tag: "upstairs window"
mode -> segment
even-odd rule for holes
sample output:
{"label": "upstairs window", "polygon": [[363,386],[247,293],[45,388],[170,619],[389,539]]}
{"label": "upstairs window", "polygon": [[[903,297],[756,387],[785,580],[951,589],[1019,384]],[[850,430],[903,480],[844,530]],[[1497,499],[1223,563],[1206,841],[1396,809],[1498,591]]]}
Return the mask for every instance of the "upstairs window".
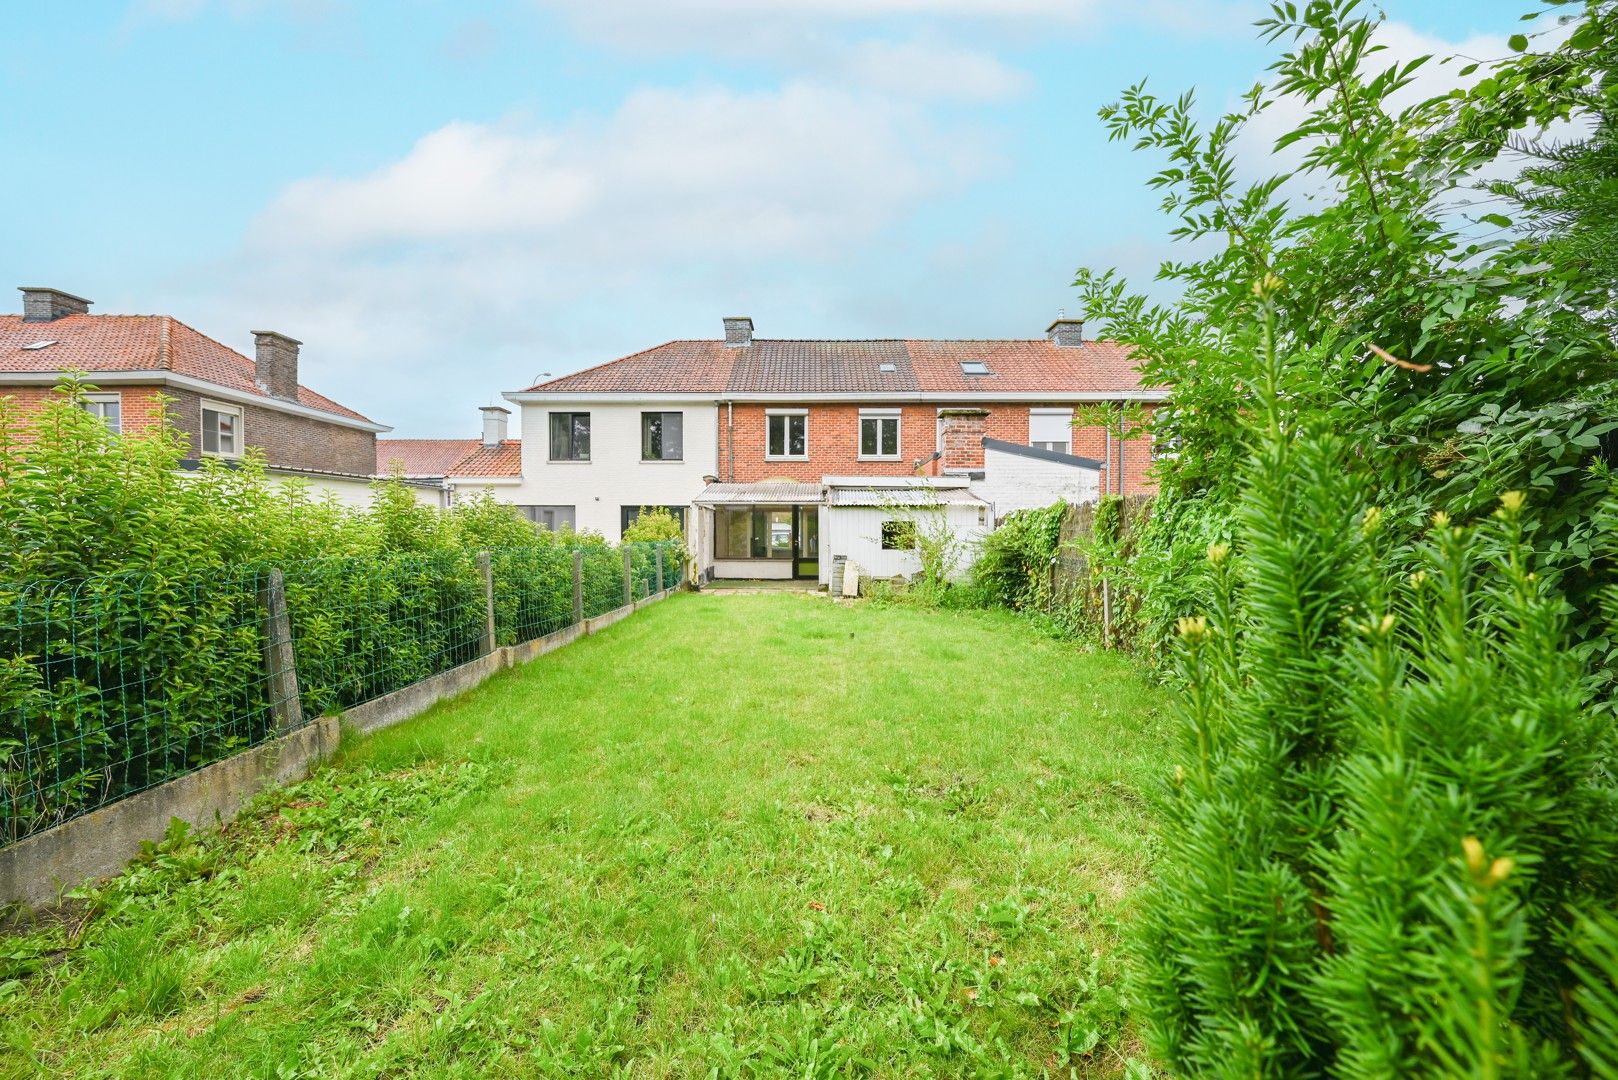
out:
{"label": "upstairs window", "polygon": [[1036,448],[1067,454],[1071,453],[1072,424],[1073,416],[1071,409],[1031,409],[1029,419],[1030,445]]}
{"label": "upstairs window", "polygon": [[121,434],[121,396],[117,393],[92,393],[83,395],[80,404],[83,409],[102,421],[113,434]]}
{"label": "upstairs window", "polygon": [[767,414],[767,425],[766,457],[777,459],[807,459],[807,414],[802,412]]}
{"label": "upstairs window", "polygon": [[643,461],[679,461],[683,459],[683,412],[642,412],[641,417],[641,431],[642,443],[641,456]]}
{"label": "upstairs window", "polygon": [[201,440],[203,454],[225,457],[236,457],[241,455],[242,435],[242,410],[238,407],[205,400],[201,404]]}
{"label": "upstairs window", "polygon": [[586,412],[551,412],[549,416],[549,460],[554,461],[590,461],[590,414]]}
{"label": "upstairs window", "polygon": [[897,459],[900,454],[900,418],[897,412],[889,413],[861,413],[860,422],[859,457],[863,459]]}

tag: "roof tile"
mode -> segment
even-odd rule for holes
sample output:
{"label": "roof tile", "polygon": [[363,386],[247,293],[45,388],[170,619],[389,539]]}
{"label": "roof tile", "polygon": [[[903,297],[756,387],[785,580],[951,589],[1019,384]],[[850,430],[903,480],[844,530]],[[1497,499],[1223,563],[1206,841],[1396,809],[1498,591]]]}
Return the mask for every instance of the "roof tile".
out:
{"label": "roof tile", "polygon": [[[45,374],[74,370],[93,376],[98,373],[141,371],[166,371],[210,382],[230,390],[271,398],[256,382],[254,361],[170,316],[75,314],[47,322],[26,322],[18,315],[0,315],[0,372],[34,372]],[[368,423],[368,418],[302,385],[298,386],[298,403],[309,408]],[[47,347],[30,349],[25,346],[50,341]]]}

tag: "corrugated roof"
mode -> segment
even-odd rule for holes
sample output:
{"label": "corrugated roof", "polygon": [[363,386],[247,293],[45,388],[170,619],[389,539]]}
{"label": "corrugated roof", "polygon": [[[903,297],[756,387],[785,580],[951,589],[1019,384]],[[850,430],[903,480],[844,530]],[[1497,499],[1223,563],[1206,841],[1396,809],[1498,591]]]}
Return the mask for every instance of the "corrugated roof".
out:
{"label": "corrugated roof", "polygon": [[[530,387],[530,391],[553,393],[704,393],[740,397],[750,394],[889,393],[948,392],[968,397],[977,392],[1030,392],[1117,393],[1146,389],[1127,349],[1115,342],[1091,341],[1062,348],[1045,339],[976,341],[903,339],[861,341],[756,339],[750,346],[729,346],[721,341],[675,341]],[[975,360],[987,364],[989,375],[963,375],[961,362]]]}
{"label": "corrugated roof", "polygon": [[817,504],[823,502],[823,490],[820,484],[779,481],[767,481],[755,483],[718,483],[708,485],[693,501],[700,505]]}
{"label": "corrugated roof", "polygon": [[828,488],[828,505],[835,507],[887,507],[926,508],[950,505],[988,505],[965,488],[938,488],[930,486],[837,486]]}
{"label": "corrugated roof", "polygon": [[[99,372],[168,371],[210,382],[226,388],[276,401],[255,381],[255,361],[169,316],[76,314],[42,322],[25,322],[20,315],[0,315],[0,371],[51,374],[66,371],[82,371],[92,378]],[[370,419],[300,384],[296,403],[314,409],[369,423]],[[40,342],[52,343],[42,348],[25,348]]]}

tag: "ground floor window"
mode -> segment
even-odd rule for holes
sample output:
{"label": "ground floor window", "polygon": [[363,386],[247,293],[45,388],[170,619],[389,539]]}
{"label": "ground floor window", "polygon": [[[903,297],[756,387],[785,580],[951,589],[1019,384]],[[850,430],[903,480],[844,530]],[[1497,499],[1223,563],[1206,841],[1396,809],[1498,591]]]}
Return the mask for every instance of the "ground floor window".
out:
{"label": "ground floor window", "polygon": [[[794,555],[794,510],[790,507],[775,508],[715,509],[714,558],[723,560],[744,559],[792,559]],[[815,514],[815,508],[807,508],[805,514]],[[806,551],[803,557],[813,557],[814,553]],[[804,541],[808,540],[807,529]]]}
{"label": "ground floor window", "polygon": [[527,519],[551,531],[558,531],[564,528],[576,529],[576,507],[569,505],[523,505],[516,507]]}
{"label": "ground floor window", "polygon": [[667,510],[679,524],[683,532],[686,527],[686,516],[687,508],[682,506],[635,506],[621,506],[621,530],[627,530],[633,522],[637,520],[643,510]]}
{"label": "ground floor window", "polygon": [[890,520],[882,523],[881,530],[881,549],[886,550],[912,550],[917,547],[915,522],[903,520]]}

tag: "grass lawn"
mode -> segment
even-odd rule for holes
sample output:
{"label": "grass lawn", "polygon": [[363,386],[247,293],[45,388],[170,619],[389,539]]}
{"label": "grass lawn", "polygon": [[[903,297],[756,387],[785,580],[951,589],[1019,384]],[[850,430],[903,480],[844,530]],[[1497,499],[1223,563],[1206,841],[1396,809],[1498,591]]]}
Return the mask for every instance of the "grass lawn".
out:
{"label": "grass lawn", "polygon": [[264,802],[223,834],[169,842],[106,892],[97,915],[0,941],[0,1074],[132,1077],[342,1076],[1121,1075],[1140,1052],[1120,1001],[1119,924],[1147,870],[1150,811],[1142,794],[1161,773],[1166,730],[1158,696],[1126,661],[1047,639],[1011,615],[885,609],[788,594],[678,596],[396,728],[347,746],[336,765]]}

